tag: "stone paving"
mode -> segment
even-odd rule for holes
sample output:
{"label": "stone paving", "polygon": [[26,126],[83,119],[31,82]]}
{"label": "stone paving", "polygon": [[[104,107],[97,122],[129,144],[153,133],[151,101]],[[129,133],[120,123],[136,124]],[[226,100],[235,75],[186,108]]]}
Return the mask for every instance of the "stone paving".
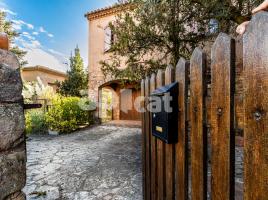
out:
{"label": "stone paving", "polygon": [[137,128],[132,128],[109,126],[99,126],[80,131],[74,134],[58,136],[33,136],[28,139],[27,144],[28,159],[27,168],[27,183],[24,190],[29,200],[35,199],[40,200],[44,199],[49,200],[64,199],[69,200],[96,200],[100,199],[107,200],[142,200],[142,194],[141,152],[141,131]]}
{"label": "stone paving", "polygon": [[[27,166],[27,184],[24,190],[29,200],[37,199],[38,200],[55,200],[59,199],[70,200],[142,200],[142,194],[141,154],[141,132],[140,128],[136,128],[118,127],[118,125],[109,124],[98,126],[77,132],[69,135],[55,136],[33,136],[28,139],[27,144],[28,159]],[[236,146],[236,200],[243,200],[243,148]]]}

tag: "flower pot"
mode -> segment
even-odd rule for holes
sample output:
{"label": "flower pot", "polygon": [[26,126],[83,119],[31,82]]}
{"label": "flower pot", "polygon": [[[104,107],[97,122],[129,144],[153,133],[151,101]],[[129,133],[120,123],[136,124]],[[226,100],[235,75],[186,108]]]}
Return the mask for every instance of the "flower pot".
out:
{"label": "flower pot", "polygon": [[0,49],[7,50],[9,50],[9,42],[8,37],[6,33],[0,33]]}

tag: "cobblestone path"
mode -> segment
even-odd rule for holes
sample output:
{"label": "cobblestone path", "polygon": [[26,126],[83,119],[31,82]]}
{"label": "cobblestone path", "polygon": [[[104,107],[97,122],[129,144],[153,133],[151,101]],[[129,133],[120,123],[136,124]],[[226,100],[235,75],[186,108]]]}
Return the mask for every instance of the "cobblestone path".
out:
{"label": "cobblestone path", "polygon": [[28,161],[27,166],[27,184],[23,191],[27,194],[27,199],[48,200],[64,199],[69,200],[126,200],[142,200],[142,194],[141,154],[141,133],[140,129],[134,128],[126,128],[111,126],[98,126],[89,129],[80,131],[70,135],[54,136],[33,136],[28,139],[27,144]]}

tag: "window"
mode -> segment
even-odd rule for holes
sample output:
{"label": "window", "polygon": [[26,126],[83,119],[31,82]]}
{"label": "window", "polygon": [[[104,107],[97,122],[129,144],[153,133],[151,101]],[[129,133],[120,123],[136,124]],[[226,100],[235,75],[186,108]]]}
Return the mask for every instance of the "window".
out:
{"label": "window", "polygon": [[110,50],[112,45],[113,45],[114,41],[114,36],[110,27],[108,25],[104,30],[105,34],[104,43],[104,51],[106,52]]}

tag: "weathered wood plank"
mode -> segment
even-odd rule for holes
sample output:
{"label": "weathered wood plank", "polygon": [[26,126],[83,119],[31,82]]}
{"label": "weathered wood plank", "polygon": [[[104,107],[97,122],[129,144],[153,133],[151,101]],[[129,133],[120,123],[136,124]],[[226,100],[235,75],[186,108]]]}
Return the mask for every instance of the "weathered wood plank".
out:
{"label": "weathered wood plank", "polygon": [[178,133],[178,142],[175,147],[175,154],[176,152],[175,161],[176,181],[175,188],[176,194],[175,199],[180,200],[180,199],[184,200],[188,200],[188,132],[187,109],[188,88],[189,78],[189,70],[190,64],[184,59],[180,59],[176,67],[176,79],[179,83],[179,89],[178,106],[179,110]]}
{"label": "weathered wood plank", "polygon": [[244,176],[245,182],[244,187],[244,200],[268,200],[268,113],[268,55],[268,12],[261,12],[254,16],[251,22],[243,39],[243,52],[244,74],[245,82],[244,80],[245,96],[244,102],[245,116],[244,134],[245,136],[244,161],[245,164],[244,169]]}
{"label": "weathered wood plank", "polygon": [[[173,144],[166,144],[165,147],[165,165],[166,169],[165,170],[166,188],[166,199],[170,200],[175,199],[175,145]],[[174,68],[170,65],[166,68],[165,75],[165,83],[166,85],[170,84],[175,81],[174,80],[175,75]],[[178,133],[174,133],[172,134],[176,134]]]}
{"label": "weathered wood plank", "polygon": [[[146,160],[146,200],[150,200],[151,198],[151,153],[150,151],[151,147],[151,143],[150,138],[151,140],[150,133],[150,113],[148,109],[147,110],[146,108],[145,117],[145,138],[146,144],[145,142]],[[150,88],[150,78],[148,77],[146,77],[145,82],[145,98],[146,96],[145,103],[145,107],[147,108],[149,103]]]}
{"label": "weathered wood plank", "polygon": [[[151,142],[151,199],[157,199],[157,140],[152,134],[152,127],[150,132]],[[150,92],[152,93],[156,88],[156,75],[154,74],[151,75],[150,84]],[[152,126],[152,121],[151,122],[151,128]],[[152,118],[151,113],[150,117]]]}
{"label": "weathered wood plank", "polygon": [[235,50],[235,57],[236,60],[235,67],[236,65],[235,74],[236,72],[235,79],[235,124],[236,130],[241,132],[243,131],[244,123],[244,102],[243,104],[244,98],[244,88],[243,84],[244,80],[243,73],[244,69],[243,68],[243,42],[242,38],[238,38],[236,39]]}
{"label": "weathered wood plank", "polygon": [[[162,200],[165,199],[165,180],[164,176],[165,168],[164,162],[165,164],[164,156],[165,154],[164,149],[165,151],[165,146],[164,142],[158,139],[157,140],[157,180],[158,178],[157,183],[158,185],[157,190],[158,194],[157,196],[158,200]],[[160,87],[164,85],[164,80],[165,80],[163,71],[162,70],[158,70],[157,77],[157,88]]]}
{"label": "weathered wood plank", "polygon": [[[146,140],[145,123],[146,125],[145,118],[145,112],[143,112],[141,113],[142,125],[142,176],[143,184],[142,182],[143,190],[143,199],[145,200],[146,194],[145,196],[146,188],[146,146]],[[144,78],[141,82],[141,96],[144,97],[145,97],[145,82]],[[144,108],[145,108],[145,101],[143,101],[141,107]]]}
{"label": "weathered wood plank", "polygon": [[212,154],[211,158],[212,172],[212,182],[211,186],[212,192],[212,200],[234,200],[234,178],[235,156],[235,143],[234,120],[234,102],[235,80],[235,42],[232,38],[225,34],[221,33],[215,42],[212,48],[211,77],[211,138]]}
{"label": "weathered wood plank", "polygon": [[191,58],[190,71],[190,116],[191,138],[191,179],[192,183],[191,186],[191,190],[192,200],[203,200],[207,199],[207,134],[205,122],[205,107],[206,85],[205,75],[206,69],[206,57],[202,50],[198,48],[196,48]]}

